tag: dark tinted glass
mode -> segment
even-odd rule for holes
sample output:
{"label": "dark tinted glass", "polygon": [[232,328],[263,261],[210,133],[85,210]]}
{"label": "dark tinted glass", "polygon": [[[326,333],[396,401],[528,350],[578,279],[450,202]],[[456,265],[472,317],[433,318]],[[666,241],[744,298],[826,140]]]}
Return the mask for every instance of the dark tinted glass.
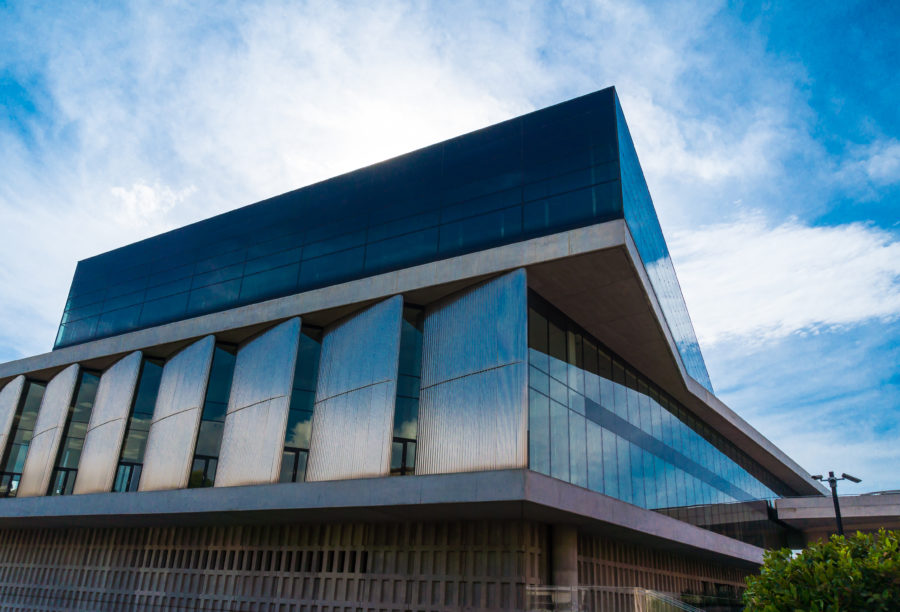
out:
{"label": "dark tinted glass", "polygon": [[309,326],[302,326],[295,367],[280,476],[280,482],[302,482],[305,478],[306,464],[308,456],[322,337],[321,329]]}
{"label": "dark tinted glass", "polygon": [[163,361],[144,357],[126,428],[119,462],[112,491],[124,492],[138,490],[144,453],[163,371]]}
{"label": "dark tinted glass", "polygon": [[48,495],[62,495],[71,494],[73,490],[79,461],[100,379],[100,374],[84,370],[80,374],[78,385],[68,412],[52,476]]}
{"label": "dark tinted glass", "polygon": [[712,386],[677,278],[652,201],[621,107],[616,100],[617,129],[621,171],[621,186],[624,204],[624,215],[645,268],[688,374],[710,391]]}
{"label": "dark tinted glass", "polygon": [[6,449],[4,451],[2,463],[3,470],[0,474],[0,496],[15,496],[30,442],[32,438],[37,415],[47,384],[33,381],[26,381],[10,430]]}
{"label": "dark tinted glass", "polygon": [[58,347],[341,282],[623,216],[617,156],[615,100],[613,89],[607,89],[240,209],[78,263],[57,339]]}
{"label": "dark tinted glass", "polygon": [[420,308],[407,305],[403,311],[398,370],[398,380],[395,407],[391,464],[391,475],[405,475],[414,473],[421,370],[422,348],[422,332],[425,312]]}
{"label": "dark tinted glass", "polygon": [[194,454],[194,459],[189,480],[189,488],[213,486],[230,392],[236,358],[236,348],[226,344],[216,344],[209,377]]}

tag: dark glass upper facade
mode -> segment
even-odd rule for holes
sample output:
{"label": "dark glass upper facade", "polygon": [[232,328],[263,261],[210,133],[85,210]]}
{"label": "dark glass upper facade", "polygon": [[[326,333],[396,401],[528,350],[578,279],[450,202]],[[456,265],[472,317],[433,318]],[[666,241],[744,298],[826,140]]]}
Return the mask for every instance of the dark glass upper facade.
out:
{"label": "dark glass upper facade", "polygon": [[668,260],[662,235],[612,87],[239,209],[79,262],[55,344],[57,348],[493,247],[623,217],[631,228],[654,287],[668,297],[660,300],[691,374],[709,388],[709,382],[671,265],[656,265]]}

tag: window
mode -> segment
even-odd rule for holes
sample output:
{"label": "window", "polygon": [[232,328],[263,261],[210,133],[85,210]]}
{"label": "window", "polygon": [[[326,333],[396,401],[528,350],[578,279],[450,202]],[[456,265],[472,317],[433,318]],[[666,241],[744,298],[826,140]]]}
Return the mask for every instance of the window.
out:
{"label": "window", "polygon": [[113,491],[120,492],[138,491],[147,438],[152,420],[163,370],[163,361],[145,357],[142,361],[141,368],[123,440],[122,448],[113,486]]}
{"label": "window", "polygon": [[420,307],[405,306],[403,312],[399,357],[397,390],[395,406],[391,461],[391,475],[414,474],[415,465],[422,352],[422,335],[424,312]]}
{"label": "window", "polygon": [[305,480],[317,379],[322,337],[322,330],[316,327],[302,326],[295,368],[281,467],[279,482],[301,482]]}
{"label": "window", "polygon": [[189,488],[210,487],[214,484],[217,465],[236,358],[236,347],[218,342],[215,347],[205,399],[201,414],[201,419],[188,486]]}
{"label": "window", "polygon": [[48,492],[49,495],[67,495],[72,493],[82,449],[90,419],[97,390],[100,380],[100,373],[82,369],[68,412]]}
{"label": "window", "polygon": [[30,442],[32,438],[37,414],[46,388],[46,384],[34,381],[27,381],[24,386],[8,437],[7,447],[4,452],[2,463],[3,470],[0,474],[0,497],[11,497],[16,495],[19,482]]}

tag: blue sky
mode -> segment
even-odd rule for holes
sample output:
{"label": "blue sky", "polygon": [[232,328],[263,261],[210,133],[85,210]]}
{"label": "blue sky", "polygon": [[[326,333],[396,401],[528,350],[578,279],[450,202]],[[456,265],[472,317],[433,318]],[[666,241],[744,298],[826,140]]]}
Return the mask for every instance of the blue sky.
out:
{"label": "blue sky", "polygon": [[780,3],[494,2],[266,3],[0,4],[0,361],[50,350],[76,261],[187,223],[609,85],[617,85],[717,394],[811,472],[847,471],[865,479],[862,485],[845,485],[846,493],[900,488],[900,179],[900,4],[887,2]]}

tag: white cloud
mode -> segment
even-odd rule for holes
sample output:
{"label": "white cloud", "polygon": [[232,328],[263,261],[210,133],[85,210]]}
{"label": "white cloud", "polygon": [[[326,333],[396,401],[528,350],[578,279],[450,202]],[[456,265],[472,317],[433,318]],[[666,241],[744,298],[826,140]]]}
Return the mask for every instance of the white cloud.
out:
{"label": "white cloud", "polygon": [[151,186],[142,180],[133,184],[131,188],[111,187],[110,194],[119,201],[119,205],[114,212],[113,219],[121,224],[134,227],[150,226],[160,226],[166,214],[178,204],[184,201],[196,191],[196,187],[191,186],[182,190],[176,191],[167,186],[156,183]]}
{"label": "white cloud", "polygon": [[750,341],[781,337],[796,332],[813,332],[824,327],[853,325],[870,319],[893,320],[900,317],[900,242],[888,232],[860,223],[815,228],[795,220],[772,226],[759,213],[743,216],[735,222],[673,232],[669,237],[669,245],[696,330],[703,344],[710,344],[738,335]]}
{"label": "white cloud", "polygon": [[864,190],[892,185],[900,183],[900,141],[893,139],[878,139],[868,144],[852,148],[847,158],[840,165],[836,174],[838,181],[858,190]]}

